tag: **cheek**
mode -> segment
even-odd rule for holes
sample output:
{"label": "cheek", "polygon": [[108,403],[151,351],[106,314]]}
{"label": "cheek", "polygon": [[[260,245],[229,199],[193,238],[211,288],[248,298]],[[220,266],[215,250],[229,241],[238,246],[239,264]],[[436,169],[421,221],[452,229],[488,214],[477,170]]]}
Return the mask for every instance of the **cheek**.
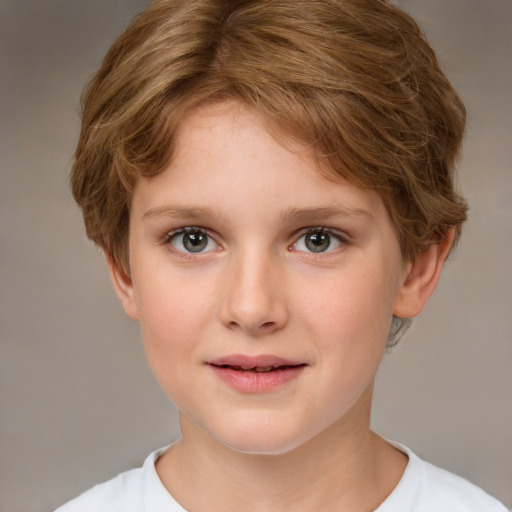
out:
{"label": "cheek", "polygon": [[334,411],[346,411],[357,401],[361,394],[371,383],[382,359],[386,346],[392,319],[392,295],[386,279],[382,274],[370,276],[367,272],[364,276],[354,274],[350,277],[331,285],[327,291],[329,300],[317,301],[316,311],[310,318],[317,317],[315,337],[317,341],[319,358],[324,370],[324,374],[329,381],[328,391],[332,400],[337,406]]}
{"label": "cheek", "polygon": [[320,286],[316,287],[306,300],[303,306],[311,325],[324,332],[323,340],[330,340],[333,344],[354,343],[366,345],[375,344],[379,345],[381,341],[386,342],[391,323],[394,300],[393,287],[391,281],[383,272],[377,271],[372,272],[366,269],[359,272],[353,268],[348,272],[333,276]]}
{"label": "cheek", "polygon": [[153,279],[146,277],[143,287],[137,289],[137,298],[139,306],[140,321],[143,341],[149,363],[159,381],[172,379],[174,375],[178,377],[183,368],[178,364],[180,361],[193,359],[193,354],[205,325],[211,316],[210,293],[192,279],[185,280],[175,276],[167,277],[160,274]]}
{"label": "cheek", "polygon": [[[142,327],[150,333],[157,334],[192,331],[203,321],[205,314],[209,309],[209,302],[212,296],[212,290],[204,276],[197,276],[175,271],[160,262],[156,262],[154,268],[160,271],[151,272],[152,265],[148,265],[149,271],[140,276],[139,280],[135,282],[135,290]],[[163,341],[173,339],[169,336],[157,336]]]}

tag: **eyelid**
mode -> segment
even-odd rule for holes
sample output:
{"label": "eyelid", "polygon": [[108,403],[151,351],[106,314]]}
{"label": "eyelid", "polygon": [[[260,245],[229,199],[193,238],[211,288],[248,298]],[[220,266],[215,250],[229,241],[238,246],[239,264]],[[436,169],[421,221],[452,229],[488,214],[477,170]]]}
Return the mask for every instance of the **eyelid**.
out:
{"label": "eyelid", "polygon": [[216,249],[211,249],[202,251],[195,252],[183,251],[177,248],[173,245],[173,241],[180,235],[197,232],[205,234],[209,240],[210,240],[215,244],[217,249],[221,248],[221,245],[218,241],[216,236],[212,234],[210,230],[199,226],[185,226],[177,228],[165,232],[162,241],[163,245],[169,246],[173,251],[188,258],[212,253]]}
{"label": "eyelid", "polygon": [[189,232],[200,231],[206,234],[211,237],[210,233],[207,229],[197,226],[185,226],[181,227],[174,228],[170,230],[166,230],[163,236],[164,241],[170,242],[172,238],[180,234]]}
{"label": "eyelid", "polygon": [[[300,252],[313,256],[319,256],[337,252],[347,246],[351,244],[351,236],[345,232],[338,229],[320,225],[306,227],[299,230],[293,235],[292,242],[288,246],[289,250]],[[208,229],[197,225],[186,225],[168,230],[162,235],[161,243],[169,247],[176,253],[183,257],[192,258],[199,257],[203,255],[211,254],[215,249],[196,252],[183,251],[173,246],[172,243],[175,238],[181,234],[198,231],[203,233],[216,245],[216,249],[222,249],[223,245],[218,241],[219,236]],[[340,246],[335,248],[324,251],[317,252],[295,249],[295,246],[300,239],[309,234],[316,234],[319,233],[324,233],[330,236],[339,242]]]}
{"label": "eyelid", "polygon": [[296,238],[312,233],[326,233],[332,235],[341,240],[347,242],[350,240],[349,234],[342,230],[337,228],[329,227],[321,225],[311,226],[303,228],[297,231],[295,237]]}
{"label": "eyelid", "polygon": [[[350,237],[345,233],[337,229],[323,226],[312,226],[310,227],[304,228],[297,233],[294,237],[294,242],[289,247],[291,250],[315,256],[325,255],[336,252],[350,244]],[[295,248],[296,245],[301,239],[309,234],[320,234],[320,233],[329,235],[340,243],[340,247],[317,252],[300,250]]]}

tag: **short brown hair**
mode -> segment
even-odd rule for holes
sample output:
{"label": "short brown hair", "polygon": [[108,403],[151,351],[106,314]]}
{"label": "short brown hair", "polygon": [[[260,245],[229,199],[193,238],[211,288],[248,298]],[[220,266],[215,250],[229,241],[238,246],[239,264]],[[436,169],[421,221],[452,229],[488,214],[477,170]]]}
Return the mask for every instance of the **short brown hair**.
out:
{"label": "short brown hair", "polygon": [[181,119],[190,108],[210,100],[233,99],[244,103],[268,120],[269,125],[313,148],[319,162],[352,183],[379,191],[396,229],[404,258],[412,259],[454,226],[457,238],[466,215],[466,204],[454,189],[454,163],[459,152],[465,124],[465,107],[438,65],[437,58],[414,20],[387,0],[157,0],[141,13],[112,45],[101,66],[84,91],[82,127],[71,178],[73,194],[82,209],[88,236],[103,248],[121,269],[129,275],[128,244],[130,200],[138,177],[159,174],[172,156],[173,144]]}

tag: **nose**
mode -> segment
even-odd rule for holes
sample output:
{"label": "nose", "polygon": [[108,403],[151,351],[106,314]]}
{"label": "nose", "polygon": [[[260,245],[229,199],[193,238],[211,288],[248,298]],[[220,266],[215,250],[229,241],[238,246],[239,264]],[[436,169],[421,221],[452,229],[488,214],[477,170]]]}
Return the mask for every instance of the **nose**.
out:
{"label": "nose", "polygon": [[254,253],[233,257],[223,276],[223,297],[219,312],[221,322],[228,328],[232,330],[239,330],[252,336],[259,336],[270,334],[283,328],[288,321],[288,313],[285,295],[284,276],[280,264],[269,256]]}

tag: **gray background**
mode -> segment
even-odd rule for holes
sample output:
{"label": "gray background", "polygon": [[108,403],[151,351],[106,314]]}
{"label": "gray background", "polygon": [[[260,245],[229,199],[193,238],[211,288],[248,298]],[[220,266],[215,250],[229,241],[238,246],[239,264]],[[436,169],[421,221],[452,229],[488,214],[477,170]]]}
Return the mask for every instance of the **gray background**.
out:
{"label": "gray background", "polygon": [[[140,463],[149,451],[177,438],[176,412],[154,381],[144,359],[137,325],[126,319],[111,290],[101,255],[85,238],[80,215],[68,192],[67,176],[78,131],[78,96],[85,79],[95,70],[110,42],[146,2],[134,0],[0,0],[0,61],[1,275],[1,350],[0,511],[7,512],[48,511],[95,483]],[[511,107],[512,4],[510,0],[405,0],[399,3],[420,21],[440,57],[445,70],[466,101],[469,112],[469,127],[461,166],[461,185],[472,206],[461,245],[447,267],[437,294],[401,344],[386,357],[378,377],[373,424],[384,435],[403,442],[433,462],[471,479],[512,507],[512,345],[511,340],[512,284],[511,261],[512,248]]]}

